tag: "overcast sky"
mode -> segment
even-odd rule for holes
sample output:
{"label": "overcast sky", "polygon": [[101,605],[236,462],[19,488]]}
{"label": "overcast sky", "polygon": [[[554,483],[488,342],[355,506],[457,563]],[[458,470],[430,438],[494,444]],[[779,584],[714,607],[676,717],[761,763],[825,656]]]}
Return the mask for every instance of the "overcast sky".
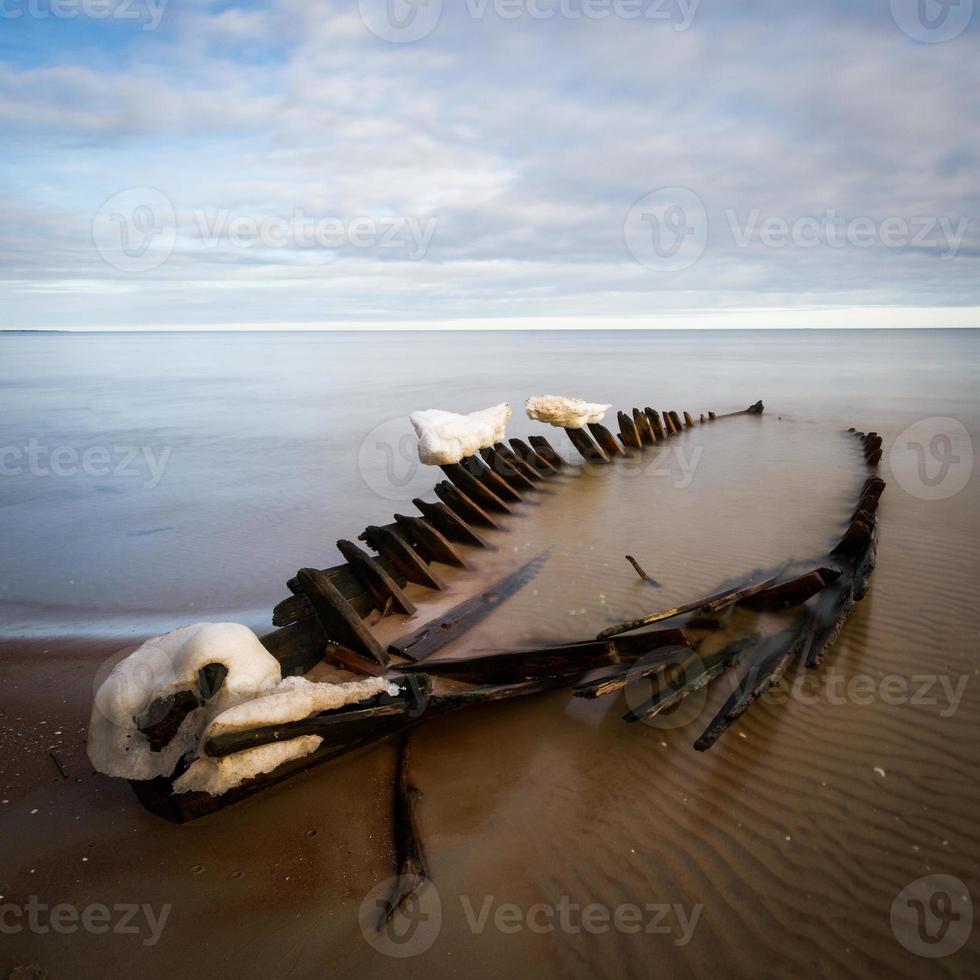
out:
{"label": "overcast sky", "polygon": [[0,29],[0,125],[3,129],[0,327],[34,328],[431,323],[680,325],[980,323],[980,19],[971,0],[944,6],[936,0],[789,3],[779,0],[454,0],[228,3],[185,0],[4,0]]}

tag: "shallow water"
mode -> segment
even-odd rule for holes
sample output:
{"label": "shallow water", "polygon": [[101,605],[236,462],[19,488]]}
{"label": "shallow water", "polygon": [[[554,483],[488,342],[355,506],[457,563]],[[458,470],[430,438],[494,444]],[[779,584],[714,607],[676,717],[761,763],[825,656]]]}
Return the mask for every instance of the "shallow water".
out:
{"label": "shallow water", "polygon": [[[0,337],[4,407],[0,445],[145,445],[173,451],[159,486],[144,489],[135,477],[17,475],[0,480],[6,631],[128,631],[227,614],[263,625],[296,567],[334,563],[333,541],[403,511],[435,478],[412,463],[403,415],[420,406],[468,410],[550,389],[631,406],[727,412],[763,398],[767,414],[696,427],[634,463],[568,477],[522,506],[473,573],[448,573],[455,597],[547,548],[548,559],[532,583],[471,632],[456,649],[495,649],[525,640],[588,636],[610,622],[710,592],[722,581],[787,558],[822,554],[839,532],[866,471],[845,427],[874,428],[884,436],[881,537],[873,582],[822,669],[789,695],[759,703],[706,755],[690,747],[729,689],[713,688],[688,719],[666,718],[662,726],[625,725],[623,697],[585,703],[559,691],[530,701],[477,708],[421,726],[412,736],[411,774],[423,793],[418,815],[440,908],[421,908],[437,926],[431,945],[402,960],[373,949],[357,925],[360,902],[392,870],[387,816],[393,751],[387,745],[335,763],[197,824],[176,829],[141,813],[124,785],[87,775],[76,788],[48,781],[14,795],[10,773],[0,773],[14,810],[0,813],[0,835],[18,846],[4,855],[3,894],[173,903],[172,923],[153,950],[117,938],[109,963],[153,977],[187,968],[187,949],[208,922],[208,942],[195,946],[194,975],[233,970],[241,976],[488,976],[536,970],[547,976],[976,976],[980,971],[980,926],[949,956],[909,952],[890,918],[899,891],[924,876],[954,875],[975,902],[980,895],[978,682],[980,511],[970,443],[980,437],[976,384],[980,339],[976,333],[798,333]],[[100,936],[15,938],[18,955],[89,976],[107,963]],[[668,906],[656,932],[559,920],[562,901],[607,910]],[[661,587],[643,584],[622,558],[635,554]],[[18,712],[41,700],[25,682]],[[512,435],[542,430],[516,417]],[[63,694],[53,680],[46,712]]]}

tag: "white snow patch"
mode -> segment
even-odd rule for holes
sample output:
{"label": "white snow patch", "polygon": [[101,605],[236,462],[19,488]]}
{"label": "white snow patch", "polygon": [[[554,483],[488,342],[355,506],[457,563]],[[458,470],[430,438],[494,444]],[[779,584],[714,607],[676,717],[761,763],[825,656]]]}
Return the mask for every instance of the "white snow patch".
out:
{"label": "white snow patch", "polygon": [[380,693],[396,695],[400,688],[381,676],[338,684],[312,682],[301,676],[291,676],[282,680],[277,687],[259,697],[232,707],[213,718],[205,736],[210,739],[216,735],[259,727],[271,726],[304,719],[318,713],[369,699]]}
{"label": "white snow patch", "polygon": [[196,759],[182,776],[174,781],[173,788],[177,793],[201,791],[216,797],[263,773],[271,772],[283,764],[301,758],[314,752],[322,742],[322,737],[315,735],[307,735],[286,741],[272,743],[243,751],[218,759],[203,757]]}
{"label": "white snow patch", "polygon": [[457,463],[462,459],[503,440],[512,414],[510,406],[505,403],[464,415],[433,409],[415,412],[409,417],[419,439],[419,458],[426,465],[441,465]]}
{"label": "white snow patch", "polygon": [[554,395],[535,395],[527,399],[525,406],[528,417],[554,426],[566,428],[582,428],[588,423],[600,422],[611,405],[607,404],[588,403],[580,399]]}
{"label": "white snow patch", "polygon": [[[117,664],[96,692],[89,730],[88,755],[94,767],[105,774],[134,779],[147,779],[172,773],[180,758],[197,746],[200,735],[211,718],[281,682],[280,663],[264,648],[252,631],[243,625],[228,623],[197,623],[150,640]],[[229,671],[217,694],[206,704],[189,712],[172,741],[159,752],[153,752],[146,737],[137,729],[138,722],[153,701],[187,689],[198,693],[198,670],[211,663],[222,663]]]}

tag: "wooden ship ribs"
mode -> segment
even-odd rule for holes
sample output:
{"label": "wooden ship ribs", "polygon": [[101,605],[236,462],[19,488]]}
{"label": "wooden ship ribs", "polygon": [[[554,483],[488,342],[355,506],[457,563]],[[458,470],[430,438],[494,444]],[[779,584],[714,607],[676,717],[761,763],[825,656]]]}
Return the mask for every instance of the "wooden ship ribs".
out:
{"label": "wooden ship ribs", "polygon": [[[797,661],[813,668],[822,662],[855,602],[863,598],[875,559],[878,502],[886,484],[873,474],[862,486],[840,540],[820,562],[758,572],[711,595],[609,627],[596,636],[539,648],[432,661],[426,659],[494,610],[533,578],[546,556],[538,556],[434,620],[416,625],[385,648],[367,621],[418,615],[415,604],[405,591],[409,583],[435,593],[447,588],[438,565],[468,570],[480,550],[495,550],[487,532],[504,529],[520,504],[546,486],[577,473],[543,436],[510,439],[442,469],[446,479],[434,486],[435,502],[415,498],[416,515],[396,514],[390,524],[367,527],[357,540],[336,542],[345,562],[325,569],[303,568],[287,583],[290,594],[273,609],[274,630],[259,639],[280,664],[283,676],[305,674],[323,660],[359,674],[384,675],[399,685],[398,695],[386,694],[297,721],[220,735],[206,740],[203,752],[212,758],[312,733],[323,738],[318,750],[215,797],[201,792],[176,793],[171,786],[188,765],[185,759],[171,776],[130,782],[145,807],[179,823],[221,808],[339,755],[404,732],[417,723],[470,705],[520,697],[567,686],[575,696],[591,699],[621,692],[638,681],[655,692],[627,710],[626,721],[647,721],[729,672],[739,677],[733,693],[694,744],[698,750],[706,749]],[[739,416],[763,414],[759,403],[729,415],[659,412],[649,407],[618,413],[618,435],[599,423],[565,431],[586,464],[605,466],[657,446],[689,428]],[[188,712],[214,694],[223,678],[202,670],[198,690],[183,692],[153,706],[153,723],[140,727],[154,745],[164,747]],[[881,437],[853,431],[869,468],[881,459]],[[752,626],[753,613],[779,614],[786,624],[765,634]],[[648,578],[634,557],[626,556],[642,577]]]}

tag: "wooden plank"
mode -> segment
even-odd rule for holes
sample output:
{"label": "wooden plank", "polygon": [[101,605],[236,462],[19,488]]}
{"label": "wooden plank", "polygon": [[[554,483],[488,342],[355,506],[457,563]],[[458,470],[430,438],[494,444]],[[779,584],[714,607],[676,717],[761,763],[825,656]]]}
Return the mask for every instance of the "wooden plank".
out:
{"label": "wooden plank", "polygon": [[437,590],[444,590],[448,587],[439,575],[429,568],[404,538],[390,527],[380,527],[371,525],[359,537],[364,540],[375,550],[389,558],[401,571],[408,581]]}
{"label": "wooden plank", "polygon": [[415,543],[428,561],[439,561],[458,568],[472,569],[473,565],[437,530],[424,520],[418,517],[395,514],[395,520],[405,536]]}
{"label": "wooden plank", "polygon": [[416,661],[420,661],[464,633],[522,588],[535,576],[545,559],[547,553],[542,553],[493,585],[482,593],[459,604],[442,616],[432,620],[406,636],[395,641],[388,647],[391,653]]}
{"label": "wooden plank", "polygon": [[450,541],[482,548],[495,550],[490,544],[461,518],[442,502],[431,503],[415,497],[412,502],[433,526],[437,529]]}
{"label": "wooden plank", "polygon": [[827,586],[838,579],[842,573],[840,569],[829,567],[820,567],[787,582],[776,584],[769,588],[741,600],[740,605],[753,610],[777,611],[803,604]]}
{"label": "wooden plank", "polygon": [[464,493],[448,481],[442,481],[433,488],[435,493],[443,503],[463,520],[484,527],[500,529],[500,524],[477,504]]}
{"label": "wooden plank", "polygon": [[509,514],[513,512],[512,507],[498,496],[478,479],[467,469],[460,464],[445,464],[439,467],[454,485],[485,510]]}
{"label": "wooden plank", "polygon": [[566,427],[564,431],[580,454],[587,463],[608,463],[609,459],[584,428],[576,428]]}
{"label": "wooden plank", "polygon": [[415,615],[416,607],[408,598],[395,580],[388,573],[379,562],[351,541],[340,539],[336,544],[341,553],[372,595],[378,608],[384,610],[390,600],[393,609],[408,616]]}
{"label": "wooden plank", "polygon": [[328,576],[316,569],[305,568],[300,570],[297,576],[300,586],[312,603],[316,617],[327,639],[334,639],[370,661],[376,668],[373,672],[379,674],[384,672],[389,660],[384,649],[363,622],[360,617],[334,586]]}

